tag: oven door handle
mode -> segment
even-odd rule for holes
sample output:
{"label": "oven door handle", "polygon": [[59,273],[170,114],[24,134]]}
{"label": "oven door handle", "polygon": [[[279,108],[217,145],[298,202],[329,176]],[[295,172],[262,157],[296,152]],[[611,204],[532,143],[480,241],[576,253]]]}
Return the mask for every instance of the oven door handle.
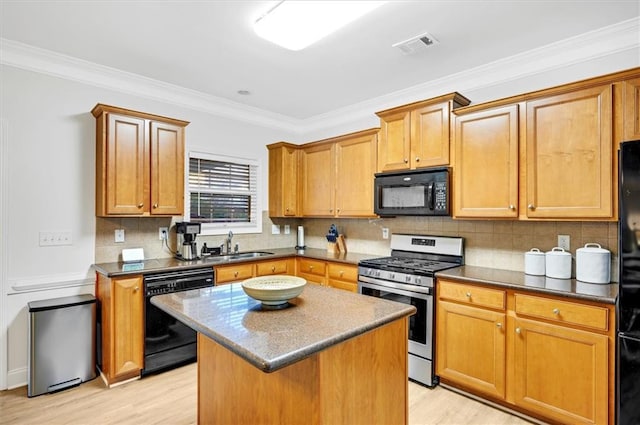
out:
{"label": "oven door handle", "polygon": [[384,284],[379,284],[380,281],[363,276],[358,276],[358,281],[359,287],[363,287],[372,289],[381,290],[407,296],[428,300],[432,295],[432,289],[428,287],[416,286],[411,286],[400,283],[384,281]]}

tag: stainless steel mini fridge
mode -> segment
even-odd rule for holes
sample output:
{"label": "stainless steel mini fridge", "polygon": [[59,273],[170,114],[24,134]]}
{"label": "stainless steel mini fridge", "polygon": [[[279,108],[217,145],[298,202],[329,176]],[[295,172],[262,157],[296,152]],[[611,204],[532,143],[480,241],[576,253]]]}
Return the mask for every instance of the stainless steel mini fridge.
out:
{"label": "stainless steel mini fridge", "polygon": [[91,295],[79,295],[32,302],[28,303],[29,313],[29,343],[28,392],[29,397],[62,390],[92,379],[96,377],[95,340],[96,298]]}

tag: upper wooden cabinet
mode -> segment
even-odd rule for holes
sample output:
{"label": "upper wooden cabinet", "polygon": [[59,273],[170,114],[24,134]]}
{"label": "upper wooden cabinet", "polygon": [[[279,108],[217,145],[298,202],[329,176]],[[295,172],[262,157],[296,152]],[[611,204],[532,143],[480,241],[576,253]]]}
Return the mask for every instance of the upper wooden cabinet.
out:
{"label": "upper wooden cabinet", "polygon": [[303,145],[300,154],[300,183],[302,216],[309,217],[366,217],[373,216],[373,198],[377,135],[378,129],[376,128]]}
{"label": "upper wooden cabinet", "polygon": [[623,140],[640,140],[640,78],[636,78],[628,80],[623,83],[624,113],[624,121]]}
{"label": "upper wooden cabinet", "polygon": [[297,184],[298,180],[299,146],[284,142],[280,142],[267,146],[269,153],[269,217],[294,217],[299,215],[298,208],[298,188]]}
{"label": "upper wooden cabinet", "polygon": [[518,105],[510,105],[457,116],[455,120],[455,166],[453,170],[453,180],[454,192],[453,213],[455,217],[481,217],[514,218],[518,217],[518,157],[519,153],[518,120]]}
{"label": "upper wooden cabinet", "polygon": [[97,104],[91,112],[96,118],[96,216],[143,216],[148,215],[161,216],[182,215],[184,208],[184,128],[188,122],[101,104]]}
{"label": "upper wooden cabinet", "polygon": [[608,84],[528,101],[526,105],[526,215],[531,218],[613,218],[613,187],[612,100],[612,86]]}
{"label": "upper wooden cabinet", "polygon": [[377,160],[377,171],[381,172],[412,169],[426,167],[448,165],[450,161],[450,114],[453,108],[468,105],[470,101],[458,93],[452,93],[443,96],[382,111],[376,113],[380,118],[380,139],[378,143]]}

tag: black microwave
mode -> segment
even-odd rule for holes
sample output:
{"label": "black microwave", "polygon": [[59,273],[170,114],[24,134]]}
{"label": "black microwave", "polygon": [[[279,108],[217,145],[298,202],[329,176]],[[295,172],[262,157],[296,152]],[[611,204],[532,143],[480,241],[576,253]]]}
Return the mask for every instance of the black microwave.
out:
{"label": "black microwave", "polygon": [[411,171],[380,173],[375,174],[374,211],[377,215],[386,216],[408,215],[413,216],[450,216],[449,181],[449,168],[443,167]]}

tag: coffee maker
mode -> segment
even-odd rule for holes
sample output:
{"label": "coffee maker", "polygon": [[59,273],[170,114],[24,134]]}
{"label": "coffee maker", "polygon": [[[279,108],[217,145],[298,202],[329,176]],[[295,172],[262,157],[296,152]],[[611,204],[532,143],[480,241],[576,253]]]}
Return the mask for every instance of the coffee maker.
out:
{"label": "coffee maker", "polygon": [[176,257],[185,260],[194,260],[198,259],[196,243],[195,241],[196,237],[201,231],[201,223],[179,222],[176,225],[176,233],[180,236],[177,242],[178,244]]}

